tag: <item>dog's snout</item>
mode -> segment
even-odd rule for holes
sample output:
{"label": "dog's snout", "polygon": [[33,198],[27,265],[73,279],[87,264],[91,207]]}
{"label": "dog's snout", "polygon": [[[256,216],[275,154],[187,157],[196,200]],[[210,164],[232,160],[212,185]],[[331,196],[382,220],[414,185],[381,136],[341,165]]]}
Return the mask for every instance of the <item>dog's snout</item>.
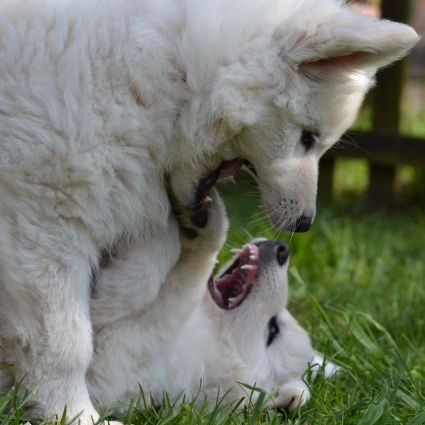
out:
{"label": "dog's snout", "polygon": [[276,241],[278,242],[275,242],[275,246],[276,258],[279,265],[282,266],[287,262],[289,255],[289,250],[286,244],[280,241]]}
{"label": "dog's snout", "polygon": [[309,215],[305,215],[303,214],[302,216],[298,218],[295,224],[295,228],[294,231],[297,232],[305,232],[309,230],[313,221],[313,216]]}

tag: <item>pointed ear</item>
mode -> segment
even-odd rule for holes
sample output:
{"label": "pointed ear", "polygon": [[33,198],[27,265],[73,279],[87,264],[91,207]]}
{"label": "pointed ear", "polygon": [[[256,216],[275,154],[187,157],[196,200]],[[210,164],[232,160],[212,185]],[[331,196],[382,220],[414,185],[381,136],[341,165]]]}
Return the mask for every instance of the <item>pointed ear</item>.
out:
{"label": "pointed ear", "polygon": [[[282,55],[296,65],[311,68],[315,66],[328,68],[361,69],[375,69],[389,64],[405,56],[408,52],[419,40],[417,33],[410,26],[358,14],[347,7],[339,6],[337,10],[326,10],[326,8],[308,13],[308,17],[303,16],[293,29],[295,37],[288,32],[290,40],[282,50]],[[323,5],[330,3],[325,1]]]}

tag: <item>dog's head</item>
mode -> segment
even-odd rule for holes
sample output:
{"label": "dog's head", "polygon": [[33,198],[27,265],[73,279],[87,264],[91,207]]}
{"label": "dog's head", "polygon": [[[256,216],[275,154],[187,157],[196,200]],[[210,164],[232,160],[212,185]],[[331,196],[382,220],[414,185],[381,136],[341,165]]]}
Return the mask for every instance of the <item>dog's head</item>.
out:
{"label": "dog's head", "polygon": [[360,15],[338,0],[244,0],[231,2],[218,0],[197,6],[190,2],[193,7],[180,51],[179,61],[187,74],[187,84],[194,96],[194,102],[181,116],[179,125],[182,139],[191,140],[191,147],[184,151],[186,161],[176,181],[181,190],[193,189],[197,182],[225,161],[240,157],[256,176],[262,196],[263,207],[276,227],[292,231],[306,231],[314,219],[317,187],[319,159],[341,136],[353,122],[366,93],[373,83],[376,70],[404,56],[419,38],[414,30],[408,26]]}
{"label": "dog's head", "polygon": [[283,407],[290,407],[294,389],[305,393],[298,394],[297,404],[307,399],[309,395],[307,387],[303,384],[302,379],[314,354],[308,335],[297,323],[287,310],[288,287],[287,274],[289,252],[286,244],[278,241],[258,240],[247,244],[216,277],[210,279],[208,286],[212,298],[218,306],[213,309],[214,321],[219,327],[220,344],[226,347],[227,361],[232,362],[235,358],[239,364],[243,364],[244,376],[235,377],[238,381],[249,380],[248,384],[256,384],[277,396],[273,403]]}

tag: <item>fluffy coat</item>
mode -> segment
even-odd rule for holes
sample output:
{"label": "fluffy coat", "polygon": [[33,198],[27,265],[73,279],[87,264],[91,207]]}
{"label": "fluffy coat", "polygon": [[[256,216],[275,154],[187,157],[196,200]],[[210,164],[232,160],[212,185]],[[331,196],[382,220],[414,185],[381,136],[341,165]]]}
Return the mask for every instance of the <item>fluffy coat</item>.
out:
{"label": "fluffy coat", "polygon": [[[154,234],[167,234],[170,208],[163,180],[168,173],[177,196],[183,204],[191,204],[197,182],[223,161],[239,157],[250,162],[256,173],[265,208],[275,225],[293,230],[301,218],[307,229],[314,217],[319,156],[337,140],[353,120],[366,91],[371,86],[376,68],[405,55],[418,39],[411,27],[358,16],[338,0],[130,0],[0,0],[0,343],[3,362],[14,362],[13,382],[23,380],[22,388],[37,389],[34,399],[34,415],[59,414],[66,403],[70,418],[80,413],[82,425],[90,424],[99,417],[91,402],[84,377],[93,354],[90,309],[90,279],[101,249],[110,249],[119,238],[138,238],[148,247]],[[145,294],[143,286],[136,301],[148,302],[178,258],[179,247],[158,262],[146,266],[145,275],[153,277]],[[314,134],[314,144],[307,149],[302,136],[304,130]]]}
{"label": "fluffy coat", "polygon": [[[207,289],[207,280],[216,261],[216,255],[224,242],[227,220],[220,199],[214,196],[213,204],[208,209],[208,224],[203,228],[198,228],[198,237],[191,240],[182,234],[182,250],[179,260],[166,277],[154,302],[141,306],[134,306],[131,302],[138,289],[134,285],[134,276],[127,276],[128,269],[136,273],[138,263],[142,287],[148,279],[144,272],[146,262],[157,262],[157,250],[148,250],[136,242],[121,247],[110,265],[101,271],[97,280],[92,307],[95,352],[87,377],[89,391],[93,398],[104,405],[120,402],[128,402],[139,395],[140,387],[145,391],[145,395],[160,405],[165,392],[173,400],[184,394],[189,399],[196,397],[202,403],[205,396],[211,405],[223,397],[225,401],[232,402],[244,397],[244,404],[259,394],[250,392],[242,383],[261,388],[271,394],[267,405],[291,408],[304,404],[311,395],[304,379],[310,364],[320,367],[324,361],[315,355],[308,336],[287,310],[288,288],[287,274],[288,254],[286,244],[262,240],[252,241],[248,246],[259,246],[254,262],[258,268],[252,289],[237,308],[225,311],[216,304]],[[116,320],[115,310],[122,308],[111,291],[124,285],[130,303],[125,317]],[[170,237],[166,240],[154,240],[155,246],[167,247],[175,242],[178,231],[176,221],[172,218],[169,223]],[[327,364],[326,375],[336,372],[335,365]],[[240,260],[240,253],[218,275],[224,273],[229,266]],[[284,251],[280,263],[277,258],[279,248]],[[109,320],[101,313],[105,309],[110,313]],[[270,332],[278,331],[269,344]],[[232,284],[237,286],[242,283],[238,277]],[[275,321],[274,329],[270,329],[271,321]]]}

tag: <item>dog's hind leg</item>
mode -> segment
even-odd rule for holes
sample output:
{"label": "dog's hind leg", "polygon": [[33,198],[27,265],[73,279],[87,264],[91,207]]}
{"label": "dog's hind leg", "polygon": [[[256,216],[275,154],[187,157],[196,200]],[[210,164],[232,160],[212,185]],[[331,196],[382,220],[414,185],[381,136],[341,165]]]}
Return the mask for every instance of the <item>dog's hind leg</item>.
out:
{"label": "dog's hind leg", "polygon": [[27,210],[13,217],[2,215],[0,219],[0,297],[1,301],[0,318],[0,338],[7,349],[5,361],[14,364],[15,382],[20,382],[20,388],[34,391],[30,407],[33,414],[42,416],[61,415],[66,404],[68,420],[78,415],[81,425],[89,425],[99,417],[90,400],[85,381],[85,373],[92,356],[91,325],[89,311],[89,296],[91,268],[90,259],[96,259],[96,250],[92,242],[79,227],[79,223],[71,223],[59,219],[53,222],[32,214],[29,218]]}
{"label": "dog's hind leg", "polygon": [[123,318],[134,314],[138,314],[154,302],[161,287],[164,283],[169,272],[179,259],[180,253],[180,244],[178,227],[174,218],[170,217],[166,232],[160,230],[148,240],[140,239],[121,244],[116,254],[112,259],[110,265],[99,270],[92,297],[91,309],[92,321],[95,329],[102,328]]}

